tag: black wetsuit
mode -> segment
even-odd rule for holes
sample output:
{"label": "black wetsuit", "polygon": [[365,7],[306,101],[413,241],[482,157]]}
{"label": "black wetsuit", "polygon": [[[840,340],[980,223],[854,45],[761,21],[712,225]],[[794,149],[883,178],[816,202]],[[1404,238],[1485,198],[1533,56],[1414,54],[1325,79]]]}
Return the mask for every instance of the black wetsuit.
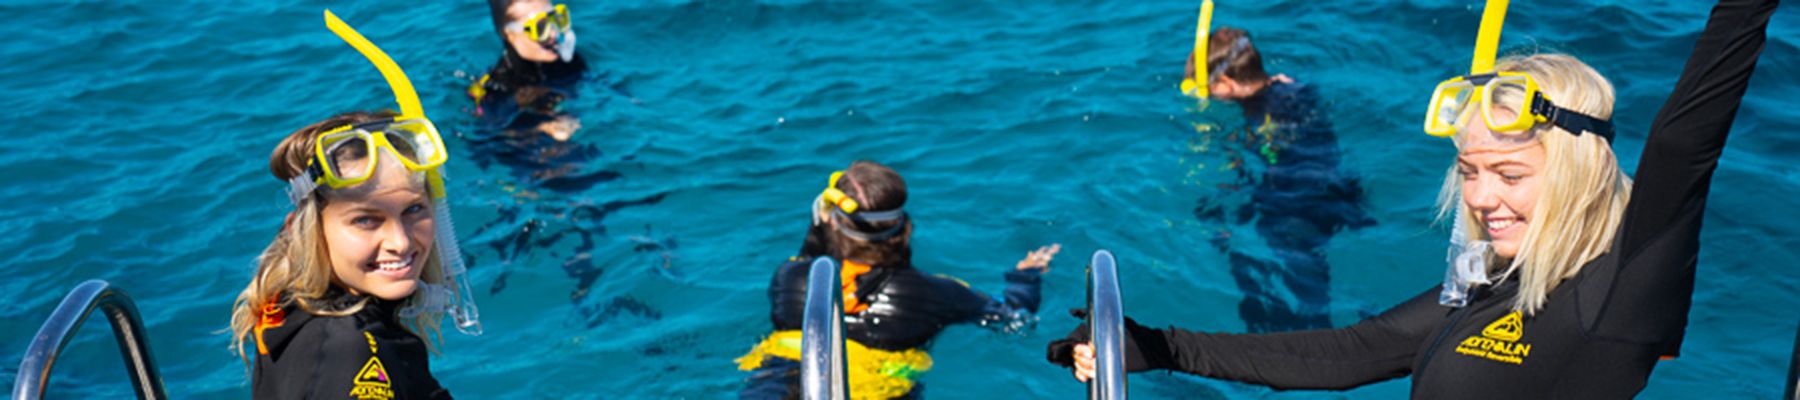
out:
{"label": "black wetsuit", "polygon": [[[1340,151],[1334,131],[1319,102],[1318,91],[1309,85],[1273,81],[1260,92],[1239,102],[1249,126],[1242,138],[1259,162],[1243,162],[1241,181],[1256,181],[1249,203],[1239,207],[1232,219],[1241,224],[1255,217],[1255,227],[1274,259],[1266,259],[1231,249],[1229,236],[1214,237],[1213,245],[1229,257],[1232,275],[1244,297],[1238,308],[1249,332],[1270,332],[1331,327],[1329,289],[1330,269],[1323,249],[1338,231],[1375,224],[1362,207],[1363,192],[1356,174],[1340,168]],[[1199,219],[1225,223],[1222,208],[1204,198],[1195,213]],[[1249,165],[1263,166],[1261,174],[1251,174]]]}
{"label": "black wetsuit", "polygon": [[[1002,299],[994,299],[950,277],[929,275],[908,265],[874,267],[856,278],[856,299],[869,305],[865,311],[843,317],[846,337],[870,348],[893,351],[924,347],[938,334],[952,323],[976,323],[988,328],[1003,330],[1030,318],[1039,305],[1041,274],[1038,270],[1012,270],[1005,273],[1007,285]],[[775,273],[768,290],[771,306],[771,320],[776,331],[801,329],[804,318],[805,295],[811,258],[797,258],[782,265]],[[743,398],[780,398],[798,394],[799,363],[771,357],[763,366],[754,371],[748,386],[739,394]],[[907,397],[917,396],[923,389],[923,384],[916,384]]]}
{"label": "black wetsuit", "polygon": [[[279,324],[262,328],[261,334],[255,334],[259,351],[254,369],[253,392],[255,399],[451,399],[450,395],[432,375],[429,368],[428,351],[422,339],[403,328],[395,313],[400,303],[371,298],[361,311],[351,315],[338,317],[312,315],[293,305],[283,309]],[[327,307],[334,309],[346,308],[362,298],[334,291]]]}
{"label": "black wetsuit", "polygon": [[[1468,308],[1439,306],[1436,286],[1383,313],[1343,329],[1267,334],[1206,334],[1177,329],[1130,328],[1134,367],[1178,370],[1210,377],[1261,384],[1281,389],[1341,389],[1412,375],[1412,397],[1434,399],[1627,399],[1642,390],[1660,357],[1678,355],[1691,305],[1701,226],[1710,180],[1765,39],[1765,29],[1777,1],[1724,1],[1717,6],[1670,97],[1654,121],[1636,176],[1636,182],[1612,251],[1588,264],[1550,293],[1545,306],[1534,316],[1514,319],[1511,306],[1518,286],[1510,282],[1477,292]],[[1051,344],[1051,360],[1066,360],[1067,339]]]}

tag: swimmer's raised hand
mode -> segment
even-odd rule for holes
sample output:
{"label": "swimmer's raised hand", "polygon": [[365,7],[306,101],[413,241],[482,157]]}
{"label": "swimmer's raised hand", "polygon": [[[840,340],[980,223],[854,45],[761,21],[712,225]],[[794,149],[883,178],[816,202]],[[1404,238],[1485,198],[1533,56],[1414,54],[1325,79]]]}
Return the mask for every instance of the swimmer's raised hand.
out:
{"label": "swimmer's raised hand", "polygon": [[1060,244],[1051,244],[1028,253],[1025,258],[1017,263],[1016,270],[1022,270],[1037,269],[1041,272],[1047,271],[1049,264],[1053,258],[1060,250]]}

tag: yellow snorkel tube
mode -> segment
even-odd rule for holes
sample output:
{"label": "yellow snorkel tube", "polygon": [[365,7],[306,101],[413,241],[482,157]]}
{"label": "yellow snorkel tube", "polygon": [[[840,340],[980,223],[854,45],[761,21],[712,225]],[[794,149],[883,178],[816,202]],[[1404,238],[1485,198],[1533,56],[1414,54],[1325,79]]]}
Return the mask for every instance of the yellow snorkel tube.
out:
{"label": "yellow snorkel tube", "polygon": [[1492,72],[1496,61],[1500,36],[1507,11],[1509,0],[1490,0],[1486,4],[1471,62],[1470,75]]}
{"label": "yellow snorkel tube", "polygon": [[[1455,308],[1466,307],[1472,299],[1470,292],[1476,286],[1491,284],[1488,268],[1492,251],[1490,242],[1469,236],[1471,220],[1467,213],[1468,207],[1458,206],[1455,214],[1448,247],[1446,273],[1440,292],[1439,304]],[[1469,75],[1485,74],[1493,71],[1498,51],[1498,44],[1509,0],[1489,0],[1486,4],[1471,61]],[[1438,132],[1431,129],[1428,121],[1426,132],[1434,136],[1454,136],[1456,131]],[[1501,275],[1509,275],[1510,271]]]}
{"label": "yellow snorkel tube", "polygon": [[[1465,78],[1494,72],[1498,50],[1498,46],[1508,6],[1510,0],[1491,0],[1486,3],[1472,57],[1469,71]],[[1452,79],[1440,84],[1438,88],[1433,90],[1434,97],[1427,111],[1425,130],[1427,134],[1439,137],[1450,137],[1456,135],[1456,130],[1450,125],[1445,123],[1444,117],[1435,113],[1441,113],[1439,102],[1447,84],[1458,80]]]}
{"label": "yellow snorkel tube", "polygon": [[[478,335],[482,332],[478,313],[466,275],[467,271],[456,240],[454,224],[450,214],[443,174],[442,165],[426,173],[430,192],[434,202],[436,244],[445,275],[443,284],[421,282],[418,295],[413,297],[400,312],[402,317],[410,317],[422,312],[439,312],[451,315],[459,331],[472,335]],[[414,119],[427,120],[418,97],[410,81],[398,65],[384,52],[330,11],[326,9],[324,16],[327,28],[367,58],[380,72],[390,87],[401,113],[396,119]]]}
{"label": "yellow snorkel tube", "polygon": [[1195,59],[1195,74],[1184,78],[1180,86],[1182,93],[1189,96],[1204,99],[1209,97],[1209,57],[1208,50],[1210,23],[1214,6],[1212,0],[1205,0],[1202,4],[1196,29],[1196,34],[1193,55]]}

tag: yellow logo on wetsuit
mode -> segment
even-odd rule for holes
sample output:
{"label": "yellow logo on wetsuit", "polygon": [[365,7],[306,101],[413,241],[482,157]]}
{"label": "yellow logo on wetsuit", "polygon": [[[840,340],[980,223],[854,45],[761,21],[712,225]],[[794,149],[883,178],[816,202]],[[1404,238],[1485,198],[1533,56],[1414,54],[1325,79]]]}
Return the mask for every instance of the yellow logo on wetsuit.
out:
{"label": "yellow logo on wetsuit", "polygon": [[394,398],[394,393],[390,386],[389,378],[379,358],[372,356],[357,374],[353,381],[354,385],[349,395],[360,400],[388,400]]}
{"label": "yellow logo on wetsuit", "polygon": [[1520,311],[1513,311],[1490,324],[1482,330],[1481,335],[1468,337],[1457,346],[1456,352],[1460,354],[1513,364],[1521,364],[1529,354],[1532,345],[1525,343],[1518,343],[1523,333],[1523,319]]}
{"label": "yellow logo on wetsuit", "polygon": [[373,354],[377,352],[376,340],[366,330],[364,333],[370,347],[371,356],[365,364],[353,378],[353,388],[349,395],[359,400],[389,400],[395,397],[389,376],[378,357]]}

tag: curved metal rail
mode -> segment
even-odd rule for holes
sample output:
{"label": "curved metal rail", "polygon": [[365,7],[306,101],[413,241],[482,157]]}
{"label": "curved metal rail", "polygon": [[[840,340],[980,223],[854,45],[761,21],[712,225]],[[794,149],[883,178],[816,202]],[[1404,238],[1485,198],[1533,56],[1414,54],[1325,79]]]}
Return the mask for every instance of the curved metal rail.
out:
{"label": "curved metal rail", "polygon": [[809,400],[848,399],[846,360],[843,326],[841,280],[839,267],[829,257],[818,257],[810,267],[802,329],[801,358],[802,374],[801,379],[804,398]]}
{"label": "curved metal rail", "polygon": [[1796,335],[1794,351],[1790,364],[1790,368],[1787,379],[1787,386],[1785,399],[1794,400],[1800,400],[1800,330],[1797,330]]}
{"label": "curved metal rail", "polygon": [[40,400],[48,386],[52,368],[60,352],[74,336],[89,315],[97,308],[103,312],[113,328],[114,337],[125,359],[125,364],[139,399],[167,399],[163,383],[149,348],[142,321],[133,301],[122,291],[103,280],[88,280],[79,285],[65,297],[34,337],[21,362],[12,397],[21,400]]}
{"label": "curved metal rail", "polygon": [[1126,398],[1126,373],[1124,363],[1125,344],[1122,304],[1117,278],[1117,270],[1114,256],[1107,250],[1098,250],[1093,254],[1088,271],[1088,323],[1095,350],[1096,376],[1089,384],[1089,399],[1122,400]]}

